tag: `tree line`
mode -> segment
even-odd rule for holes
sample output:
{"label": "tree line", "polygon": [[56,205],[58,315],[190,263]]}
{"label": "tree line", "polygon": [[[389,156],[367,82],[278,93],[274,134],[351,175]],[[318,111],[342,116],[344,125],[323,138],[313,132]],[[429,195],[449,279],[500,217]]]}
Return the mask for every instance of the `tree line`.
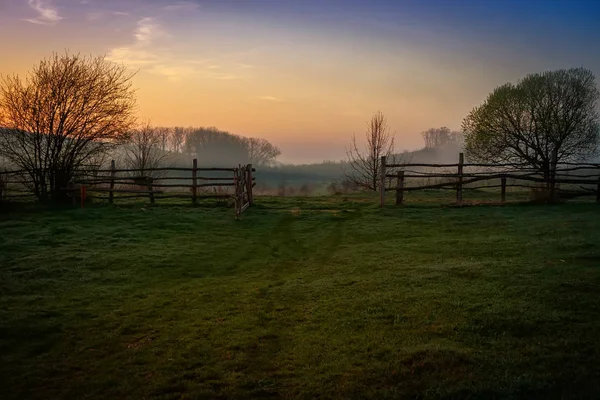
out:
{"label": "tree line", "polygon": [[126,67],[106,61],[104,57],[85,57],[78,54],[55,54],[35,66],[24,78],[14,75],[0,78],[0,155],[4,161],[23,171],[31,189],[38,199],[60,201],[66,197],[65,189],[72,181],[78,170],[95,165],[102,165],[108,157],[117,157],[128,167],[145,171],[168,163],[175,164],[198,159],[201,165],[226,166],[241,164],[272,165],[280,154],[280,149],[263,139],[243,137],[213,128],[154,127],[149,124],[139,124],[135,115],[136,100],[132,80],[134,74],[127,71]]}
{"label": "tree line", "polygon": [[110,154],[114,158],[118,159],[130,169],[149,170],[167,165],[189,164],[193,158],[198,160],[199,166],[228,167],[239,164],[252,164],[256,166],[269,166],[274,164],[281,153],[278,148],[265,139],[245,137],[220,130],[214,127],[157,127],[146,124],[131,131],[127,140]]}

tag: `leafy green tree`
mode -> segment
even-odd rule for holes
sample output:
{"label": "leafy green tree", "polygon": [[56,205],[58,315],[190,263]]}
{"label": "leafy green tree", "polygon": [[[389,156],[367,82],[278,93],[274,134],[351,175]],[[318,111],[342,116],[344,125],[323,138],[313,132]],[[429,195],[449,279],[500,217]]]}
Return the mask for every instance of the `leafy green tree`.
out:
{"label": "leafy green tree", "polygon": [[597,153],[600,140],[600,129],[598,107],[599,93],[593,73],[585,68],[572,68],[527,75],[516,84],[507,83],[495,89],[481,106],[474,108],[464,120],[462,126],[465,136],[465,150],[469,159],[475,161],[508,163],[516,167],[531,168],[543,174],[548,185],[558,162],[581,161],[590,158]]}

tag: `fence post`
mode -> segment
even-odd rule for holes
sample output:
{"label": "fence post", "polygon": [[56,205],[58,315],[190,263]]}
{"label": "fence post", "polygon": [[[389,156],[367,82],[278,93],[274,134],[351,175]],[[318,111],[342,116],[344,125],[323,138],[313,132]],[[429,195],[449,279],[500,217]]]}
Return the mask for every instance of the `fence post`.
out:
{"label": "fence post", "polygon": [[556,195],[556,167],[558,155],[557,156],[556,151],[555,149],[552,153],[552,157],[550,160],[550,201],[554,201],[554,199]]}
{"label": "fence post", "polygon": [[235,167],[234,172],[234,198],[235,216],[237,220],[240,216],[240,203],[239,196],[240,192],[239,188],[240,184],[239,179],[239,169]]}
{"label": "fence post", "polygon": [[458,176],[457,189],[457,205],[462,205],[462,195],[463,169],[464,159],[464,155],[461,151],[461,153],[459,153]]}
{"label": "fence post", "polygon": [[84,208],[84,206],[86,198],[86,188],[84,184],[80,185],[80,202],[81,208]]}
{"label": "fence post", "polygon": [[111,160],[111,167],[110,184],[109,199],[109,203],[112,204],[113,203],[114,195],[113,191],[115,183],[114,184],[116,172],[115,169],[115,160]]}
{"label": "fence post", "polygon": [[155,201],[154,193],[152,193],[153,189],[153,179],[154,178],[150,177],[149,178],[147,181],[147,186],[149,193],[149,197],[152,205],[153,203],[154,205]]}
{"label": "fence post", "polygon": [[253,179],[252,168],[252,164],[248,164],[247,167],[247,172],[246,183],[247,187],[248,199],[250,206],[254,205],[253,194]]}
{"label": "fence post", "polygon": [[600,177],[598,177],[597,190],[596,202],[599,203],[600,203]]}
{"label": "fence post", "polygon": [[501,176],[501,203],[504,204],[506,200],[506,187],[507,179],[504,175],[502,178]]}
{"label": "fence post", "polygon": [[398,171],[397,179],[396,196],[396,205],[400,205],[403,203],[404,175],[404,171],[402,170],[403,171]]}
{"label": "fence post", "polygon": [[380,181],[380,207],[384,207],[385,203],[385,191],[386,169],[386,156],[382,156],[381,158],[381,162],[380,173],[381,174]]}
{"label": "fence post", "polygon": [[193,159],[192,181],[192,201],[195,206],[197,203],[197,159]]}

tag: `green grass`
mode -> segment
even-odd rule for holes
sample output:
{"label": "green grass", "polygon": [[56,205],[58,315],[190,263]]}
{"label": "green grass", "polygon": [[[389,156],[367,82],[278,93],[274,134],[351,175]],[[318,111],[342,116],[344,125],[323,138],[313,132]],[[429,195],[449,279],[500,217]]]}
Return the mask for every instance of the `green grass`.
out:
{"label": "green grass", "polygon": [[[159,204],[90,205],[84,209],[19,208],[0,215],[0,399],[231,398],[600,398],[600,236],[600,207],[596,204],[527,205],[451,207],[430,204],[435,195],[424,193],[422,203],[414,196],[406,207],[378,209],[373,198],[363,199],[359,196],[281,199],[264,197],[237,222],[231,209]],[[444,194],[451,203],[454,194]]]}

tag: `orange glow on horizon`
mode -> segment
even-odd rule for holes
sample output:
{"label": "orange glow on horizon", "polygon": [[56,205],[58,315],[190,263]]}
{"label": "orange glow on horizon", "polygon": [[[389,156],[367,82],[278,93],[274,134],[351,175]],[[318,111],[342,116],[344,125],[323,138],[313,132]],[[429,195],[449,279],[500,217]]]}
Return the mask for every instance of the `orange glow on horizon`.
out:
{"label": "orange glow on horizon", "polygon": [[[277,20],[258,20],[233,13],[216,13],[191,1],[146,3],[142,1],[73,2],[48,0],[41,3],[47,8],[34,10],[24,2],[7,3],[0,8],[0,33],[4,39],[0,44],[0,53],[6,56],[0,66],[0,74],[24,74],[41,59],[65,50],[96,55],[106,54],[109,60],[123,63],[139,71],[133,81],[138,90],[139,117],[164,126],[214,126],[237,134],[266,138],[283,149],[282,160],[342,159],[351,134],[361,135],[369,118],[378,109],[385,114],[392,129],[396,131],[396,143],[400,149],[413,149],[422,145],[421,132],[429,128],[443,126],[458,130],[462,119],[474,106],[481,103],[494,87],[547,65],[557,66],[561,63],[544,64],[534,55],[523,54],[519,64],[507,62],[517,51],[510,48],[489,49],[474,39],[454,38],[435,33],[430,29],[408,26],[393,29],[384,25],[368,25],[370,31],[356,32],[335,24],[310,25],[306,22],[289,23]],[[487,60],[479,54],[484,51],[488,53]],[[305,148],[308,142],[314,146],[313,150]]]}

